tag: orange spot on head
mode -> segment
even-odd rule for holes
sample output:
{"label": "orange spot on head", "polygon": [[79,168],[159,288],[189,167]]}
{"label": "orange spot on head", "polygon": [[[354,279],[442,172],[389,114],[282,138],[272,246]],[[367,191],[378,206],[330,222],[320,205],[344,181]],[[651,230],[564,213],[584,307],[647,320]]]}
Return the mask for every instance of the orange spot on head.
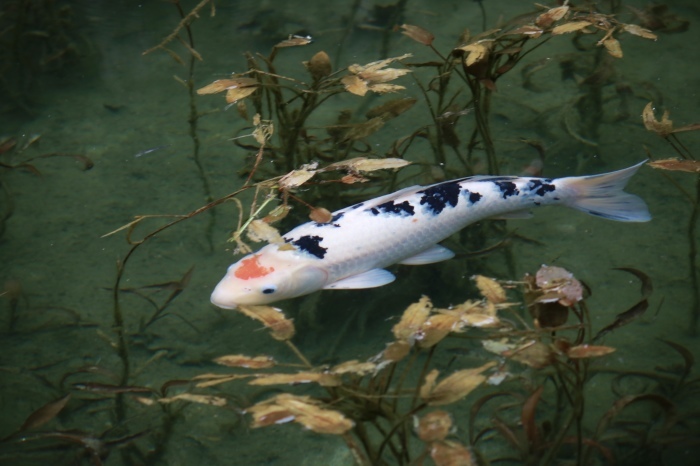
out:
{"label": "orange spot on head", "polygon": [[253,255],[252,257],[242,260],[240,265],[233,274],[238,278],[244,280],[261,277],[265,276],[274,271],[274,267],[265,267],[260,264],[258,260],[259,255]]}

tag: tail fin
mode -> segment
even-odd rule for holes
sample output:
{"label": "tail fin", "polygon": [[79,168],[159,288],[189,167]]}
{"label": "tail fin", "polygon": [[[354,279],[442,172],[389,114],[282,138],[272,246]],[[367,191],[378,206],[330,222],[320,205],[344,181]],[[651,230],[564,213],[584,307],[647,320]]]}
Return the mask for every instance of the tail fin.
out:
{"label": "tail fin", "polygon": [[631,167],[610,173],[589,176],[565,178],[561,180],[566,182],[567,187],[571,189],[576,193],[569,206],[590,214],[612,220],[626,222],[645,222],[652,219],[645,202],[638,196],[624,192],[623,190],[629,180],[646,161],[643,161]]}

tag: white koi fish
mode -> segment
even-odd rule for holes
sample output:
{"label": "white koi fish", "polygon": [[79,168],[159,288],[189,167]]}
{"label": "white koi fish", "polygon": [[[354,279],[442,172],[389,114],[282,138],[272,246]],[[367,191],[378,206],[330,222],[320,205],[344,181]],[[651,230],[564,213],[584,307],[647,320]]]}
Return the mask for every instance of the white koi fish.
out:
{"label": "white koi fish", "polygon": [[556,179],[506,176],[477,176],[447,181],[427,186],[415,186],[335,211],[329,223],[306,222],[282,236],[286,244],[270,244],[234,263],[212,293],[211,302],[220,308],[232,309],[239,305],[259,305],[304,295],[323,289],[360,289],[382,286],[394,281],[395,276],[383,268],[395,264],[421,265],[448,260],[454,256],[453,252],[437,244],[468,225],[487,218],[527,218],[532,206],[561,205],[577,209],[592,215],[623,222],[646,222],[652,218],[643,199],[622,190],[644,161],[634,166],[607,174]]}

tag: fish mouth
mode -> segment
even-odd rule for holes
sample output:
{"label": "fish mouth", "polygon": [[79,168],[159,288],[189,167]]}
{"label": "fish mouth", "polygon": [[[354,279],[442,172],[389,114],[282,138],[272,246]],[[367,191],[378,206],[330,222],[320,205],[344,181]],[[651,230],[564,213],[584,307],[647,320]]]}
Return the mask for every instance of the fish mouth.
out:
{"label": "fish mouth", "polygon": [[238,308],[238,304],[230,302],[226,295],[227,293],[218,286],[217,286],[212,293],[210,300],[211,303],[220,308],[229,310]]}

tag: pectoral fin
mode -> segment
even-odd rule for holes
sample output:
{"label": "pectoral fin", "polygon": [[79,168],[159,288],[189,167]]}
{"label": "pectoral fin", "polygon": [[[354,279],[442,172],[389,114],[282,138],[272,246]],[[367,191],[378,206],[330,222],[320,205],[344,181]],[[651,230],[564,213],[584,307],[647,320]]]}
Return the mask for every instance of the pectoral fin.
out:
{"label": "pectoral fin", "polygon": [[395,281],[395,276],[391,273],[382,269],[373,269],[368,271],[339,280],[324,287],[324,289],[359,289],[379,287]]}
{"label": "pectoral fin", "polygon": [[434,263],[448,260],[454,257],[455,255],[452,251],[439,245],[435,245],[413,256],[399,262],[400,264],[409,265],[420,265]]}

